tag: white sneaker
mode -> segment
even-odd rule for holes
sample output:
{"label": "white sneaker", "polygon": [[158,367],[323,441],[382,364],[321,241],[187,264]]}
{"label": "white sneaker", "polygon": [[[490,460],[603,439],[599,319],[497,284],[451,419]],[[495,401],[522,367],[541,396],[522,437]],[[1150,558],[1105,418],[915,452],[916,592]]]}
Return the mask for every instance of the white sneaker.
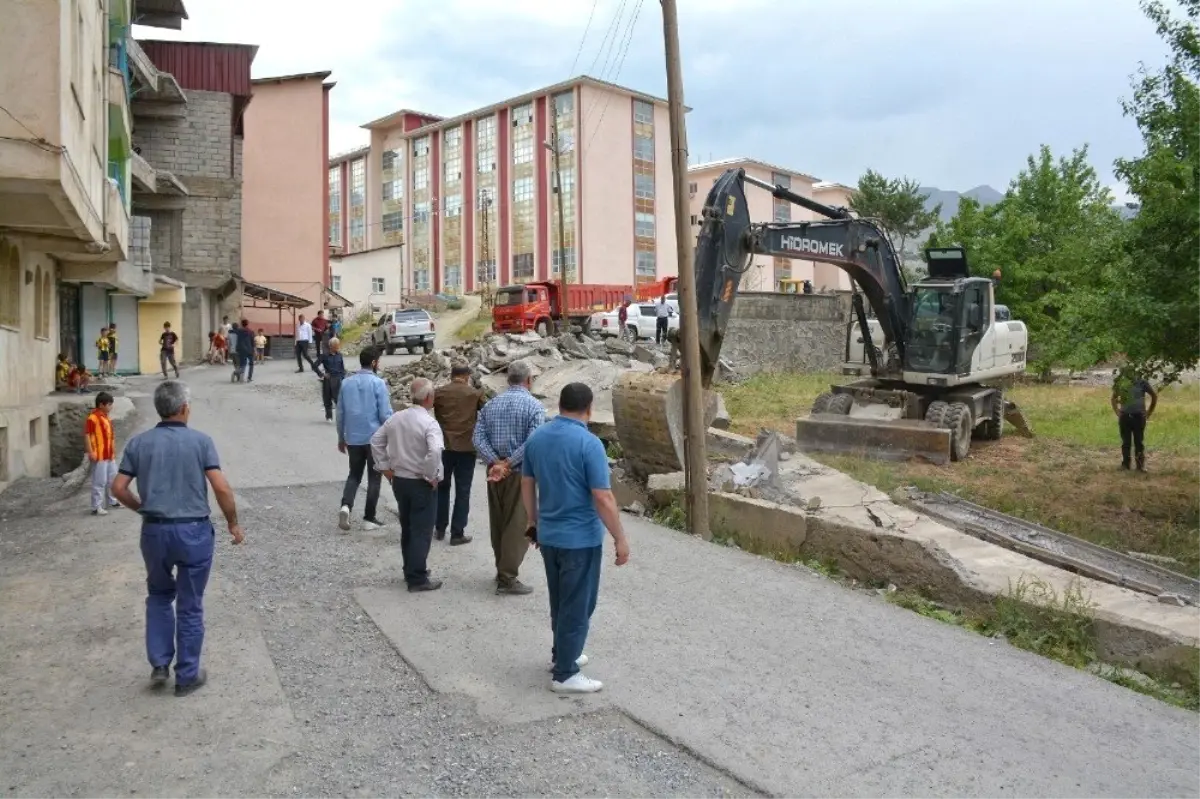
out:
{"label": "white sneaker", "polygon": [[108,515],[108,511],[103,507],[93,508],[92,513],[93,515],[104,516]]}
{"label": "white sneaker", "polygon": [[380,529],[383,525],[376,522],[364,521],[363,526],[364,530],[368,531],[372,531]]}
{"label": "white sneaker", "polygon": [[[579,658],[576,661],[577,667],[582,668],[589,663],[589,657],[585,654],[581,654]],[[551,660],[547,669],[552,672],[556,664]]]}
{"label": "white sneaker", "polygon": [[340,509],[338,514],[339,518],[338,525],[341,530],[346,531],[350,531],[350,517],[351,511],[349,507],[344,504]]}
{"label": "white sneaker", "polygon": [[563,693],[592,693],[600,691],[603,686],[602,682],[585,676],[581,673],[576,673],[566,680],[561,682],[552,680],[550,688],[552,692]]}

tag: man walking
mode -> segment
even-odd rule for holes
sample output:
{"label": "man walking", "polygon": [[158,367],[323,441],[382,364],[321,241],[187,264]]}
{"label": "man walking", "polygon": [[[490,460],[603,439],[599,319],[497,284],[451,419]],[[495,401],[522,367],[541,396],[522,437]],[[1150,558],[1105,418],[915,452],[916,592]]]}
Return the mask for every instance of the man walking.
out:
{"label": "man walking", "polygon": [[304,373],[303,361],[307,361],[311,369],[315,372],[317,368],[309,354],[309,349],[314,335],[312,325],[306,321],[305,315],[300,315],[296,330],[295,343],[296,360],[298,368],[296,373]]}
{"label": "man walking", "polygon": [[[437,389],[433,409],[436,418],[442,429],[446,447],[442,454],[443,476],[438,488],[438,506],[435,536],[439,541],[445,539],[447,526],[451,527],[450,545],[460,545],[468,543],[473,539],[465,534],[465,527],[468,520],[470,493],[476,461],[476,454],[472,438],[478,415],[486,400],[485,393],[469,384],[471,369],[463,362],[452,365],[450,383]],[[453,520],[450,513],[452,479],[454,484]]]}
{"label": "man walking", "polygon": [[570,383],[560,392],[559,415],[531,435],[525,449],[521,485],[522,501],[529,520],[527,537],[540,548],[546,571],[553,639],[551,691],[569,693],[592,693],[600,690],[603,684],[582,674],[579,669],[589,661],[583,651],[598,595],[605,527],[615,542],[616,565],[621,566],[629,560],[629,545],[622,527],[618,505],[611,490],[608,460],[603,443],[588,430],[593,398],[592,390],[583,383]]}
{"label": "man walking", "polygon": [[518,580],[518,572],[528,547],[524,534],[526,527],[526,515],[521,502],[521,467],[526,439],[545,421],[545,409],[530,391],[532,380],[529,365],[522,361],[514,361],[507,368],[508,389],[490,401],[480,411],[473,435],[473,444],[488,468],[487,487],[490,533],[496,568],[497,594],[526,595],[533,589]]}
{"label": "man walking", "polygon": [[324,315],[324,310],[319,310],[311,325],[313,332],[313,337],[315,348],[315,354],[318,359],[324,351],[323,342],[329,329],[329,324]]}
{"label": "man walking", "polygon": [[667,342],[667,336],[669,324],[669,317],[673,314],[673,309],[667,302],[666,294],[662,294],[659,302],[656,307],[656,329],[655,338],[656,346],[660,346]]}
{"label": "man walking", "polygon": [[[161,420],[157,426],[135,436],[127,443],[113,491],[121,503],[142,515],[141,549],[147,572],[146,643],[153,687],[165,685],[173,659],[175,664],[175,696],[186,696],[205,684],[208,674],[199,666],[204,634],[203,597],[212,563],[215,531],[210,518],[208,491],[210,485],[235,545],[242,543],[245,536],[238,521],[234,493],[223,474],[212,438],[187,426],[190,410],[188,388],[178,380],[160,383],[154,393],[154,406]],[[136,479],[137,495],[130,488]]]}
{"label": "man walking", "polygon": [[442,452],[444,448],[442,433],[431,411],[434,399],[434,385],[428,378],[415,378],[411,384],[412,406],[392,415],[371,437],[371,447],[376,467],[391,484],[399,509],[404,577],[409,592],[432,591],[442,587],[442,580],[430,578],[427,563],[437,511],[437,485],[442,476]]}
{"label": "man walking", "polygon": [[248,382],[252,382],[255,362],[254,333],[250,326],[248,319],[242,319],[239,328],[235,328],[234,342],[232,342],[238,371],[239,379]]}
{"label": "man walking", "polygon": [[[1146,425],[1157,405],[1157,394],[1149,382],[1139,374],[1124,370],[1117,370],[1110,401],[1113,412],[1117,415],[1121,444],[1122,459],[1121,468],[1125,470],[1130,469],[1131,447],[1136,457],[1136,467],[1138,471],[1145,471],[1144,435]],[[1145,403],[1145,396],[1150,396],[1150,405],[1147,410]]]}
{"label": "man walking", "polygon": [[318,356],[316,366],[314,370],[321,382],[321,389],[326,421],[333,421],[333,405],[337,403],[342,382],[345,376],[344,358],[340,353],[340,341],[335,338],[329,341],[329,350],[323,354]]}
{"label": "man walking", "polygon": [[112,484],[117,475],[117,466],[115,460],[115,438],[110,416],[110,412],[114,402],[113,396],[107,392],[101,391],[95,398],[94,408],[85,421],[85,437],[89,460],[92,464],[91,511],[93,515],[107,515],[106,505],[115,508],[121,507],[118,501],[112,494]]}
{"label": "man walking", "polygon": [[163,322],[163,332],[160,337],[160,365],[164,379],[168,379],[167,367],[168,363],[173,369],[175,377],[179,379],[179,371],[175,356],[175,348],[178,341],[178,335],[172,330],[169,322]]}
{"label": "man walking", "polygon": [[376,516],[381,476],[375,466],[370,444],[372,435],[386,422],[393,413],[386,383],[376,375],[380,351],[368,346],[360,352],[359,359],[361,368],[341,383],[337,407],[338,450],[349,457],[349,473],[344,487],[339,514],[339,528],[349,532],[351,510],[365,470],[368,478],[368,488],[363,520],[366,530],[378,529],[381,524]]}

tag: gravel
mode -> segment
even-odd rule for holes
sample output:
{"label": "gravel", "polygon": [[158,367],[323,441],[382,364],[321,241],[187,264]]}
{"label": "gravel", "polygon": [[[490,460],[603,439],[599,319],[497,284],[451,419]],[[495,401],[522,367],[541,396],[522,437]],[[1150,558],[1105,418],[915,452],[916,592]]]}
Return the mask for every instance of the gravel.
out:
{"label": "gravel", "polygon": [[515,726],[482,722],[466,698],[433,694],[418,674],[403,661],[351,596],[355,587],[393,585],[400,579],[395,523],[374,536],[337,534],[330,509],[341,488],[337,483],[245,491],[244,524],[254,532],[253,546],[221,561],[224,578],[237,582],[252,600],[283,689],[304,737],[301,752],[276,767],[265,788],[271,795],[388,795],[411,794],[446,796],[513,795],[709,796],[746,795],[747,789],[613,711]]}

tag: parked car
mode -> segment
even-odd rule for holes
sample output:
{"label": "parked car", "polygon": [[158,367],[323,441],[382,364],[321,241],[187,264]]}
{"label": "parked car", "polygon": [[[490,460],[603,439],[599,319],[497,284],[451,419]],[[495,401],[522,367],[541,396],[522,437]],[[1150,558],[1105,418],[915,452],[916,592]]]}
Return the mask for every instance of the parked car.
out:
{"label": "parked car", "polygon": [[388,311],[381,316],[372,334],[372,343],[376,346],[383,347],[388,355],[393,355],[398,348],[405,348],[411,354],[415,354],[417,348],[421,347],[425,353],[433,352],[435,339],[435,324],[431,315],[423,309],[411,308]]}
{"label": "parked car", "polygon": [[[655,338],[657,322],[657,311],[655,303],[633,303],[628,306],[627,311],[626,330],[618,330],[619,309],[593,314],[589,319],[588,332],[605,337],[613,337],[620,336],[628,340],[649,339]],[[671,311],[668,321],[668,329],[673,330],[679,328],[679,316],[677,306],[668,301]]]}

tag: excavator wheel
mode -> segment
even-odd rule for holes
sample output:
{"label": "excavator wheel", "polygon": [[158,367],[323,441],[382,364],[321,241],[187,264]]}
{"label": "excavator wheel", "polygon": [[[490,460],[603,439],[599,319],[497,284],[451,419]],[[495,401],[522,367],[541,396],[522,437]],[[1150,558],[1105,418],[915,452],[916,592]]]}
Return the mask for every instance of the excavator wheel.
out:
{"label": "excavator wheel", "polygon": [[[614,425],[627,467],[634,476],[644,478],[652,474],[675,472],[683,470],[684,453],[683,384],[678,374],[627,371],[622,374],[613,386],[612,395]],[[718,409],[718,394],[706,390],[703,396],[705,429],[715,420]]]}
{"label": "excavator wheel", "polygon": [[814,401],[812,406],[811,413],[816,414],[829,412],[829,405],[834,395],[830,392],[825,392],[818,395]]}
{"label": "excavator wheel", "polygon": [[925,417],[925,421],[931,424],[939,427],[943,427],[943,418],[949,407],[948,403],[939,400],[930,403],[926,411]]}
{"label": "excavator wheel", "polygon": [[994,441],[1002,439],[1005,420],[1005,402],[1002,391],[998,391],[992,395],[988,405],[989,414],[987,419],[977,428],[979,440]]}
{"label": "excavator wheel", "polygon": [[853,396],[848,394],[835,394],[829,403],[827,412],[832,414],[845,415],[849,415],[854,403]]}
{"label": "excavator wheel", "polygon": [[959,402],[949,403],[947,410],[943,413],[941,426],[951,432],[951,457],[952,461],[960,462],[966,459],[970,449],[973,424],[972,411],[966,404]]}

